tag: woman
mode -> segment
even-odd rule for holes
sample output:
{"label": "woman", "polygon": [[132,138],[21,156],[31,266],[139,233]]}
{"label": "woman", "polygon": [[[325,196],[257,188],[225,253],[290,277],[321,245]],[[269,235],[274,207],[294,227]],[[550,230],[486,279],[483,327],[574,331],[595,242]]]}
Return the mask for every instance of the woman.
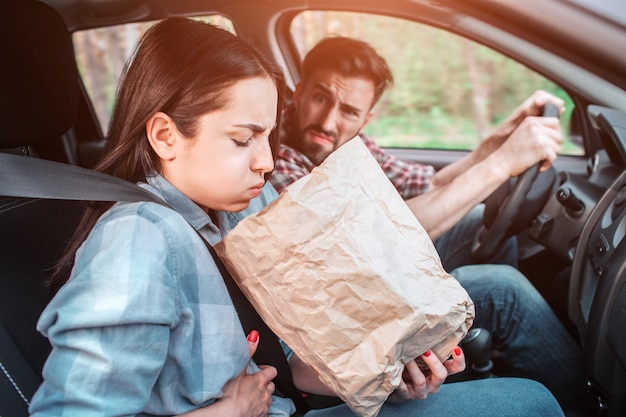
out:
{"label": "woman", "polygon": [[[44,369],[44,381],[31,402],[30,415],[115,416],[188,414],[192,416],[290,416],[294,411],[293,401],[273,395],[276,370],[273,366],[258,366],[250,359],[259,341],[255,331],[246,338],[220,272],[200,236],[214,244],[235,224],[234,211],[256,210],[276,196],[273,188],[264,186],[267,174],[272,172],[284,82],[280,69],[244,40],[207,24],[178,17],[161,21],[146,33],[124,75],[111,124],[106,155],[96,169],[137,183],[165,200],[171,208],[155,203],[122,203],[92,207],[86,214],[66,255],[62,259],[52,288],[57,293],[40,318],[38,326],[54,346]],[[440,393],[423,401],[407,401],[436,392],[448,374],[464,369],[463,355],[459,348],[444,365],[427,352],[424,356],[432,371],[427,379],[413,362],[406,367],[405,380],[391,398],[402,404],[385,404],[380,416],[471,414],[476,402],[485,404],[493,415],[562,415],[554,399],[541,385],[528,381],[503,378],[496,383],[482,381],[444,386]],[[353,415],[343,404],[331,409],[311,411],[306,416]],[[293,358],[295,376],[307,375],[306,366]],[[306,388],[326,394],[323,386],[311,384]]]}

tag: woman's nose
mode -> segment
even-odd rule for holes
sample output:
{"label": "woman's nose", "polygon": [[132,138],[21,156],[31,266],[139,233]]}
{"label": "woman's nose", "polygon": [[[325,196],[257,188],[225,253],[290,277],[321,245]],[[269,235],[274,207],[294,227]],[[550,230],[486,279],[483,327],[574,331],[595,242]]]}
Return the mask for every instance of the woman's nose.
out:
{"label": "woman's nose", "polygon": [[255,171],[259,171],[264,173],[271,172],[274,168],[274,162],[272,154],[272,150],[270,145],[269,140],[259,141],[260,146],[257,147],[257,151],[254,156],[252,163],[252,169]]}

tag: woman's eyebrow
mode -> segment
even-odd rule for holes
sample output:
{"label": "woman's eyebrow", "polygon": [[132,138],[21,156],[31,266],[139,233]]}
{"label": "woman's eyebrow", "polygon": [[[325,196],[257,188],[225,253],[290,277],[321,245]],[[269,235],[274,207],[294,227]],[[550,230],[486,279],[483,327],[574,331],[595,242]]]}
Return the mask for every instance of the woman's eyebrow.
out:
{"label": "woman's eyebrow", "polygon": [[[254,123],[241,123],[243,124],[239,124],[235,125],[236,127],[249,129],[250,130],[255,133],[262,133],[268,130],[268,129],[264,127]],[[270,128],[269,127],[269,131],[276,127],[275,123],[274,126]]]}

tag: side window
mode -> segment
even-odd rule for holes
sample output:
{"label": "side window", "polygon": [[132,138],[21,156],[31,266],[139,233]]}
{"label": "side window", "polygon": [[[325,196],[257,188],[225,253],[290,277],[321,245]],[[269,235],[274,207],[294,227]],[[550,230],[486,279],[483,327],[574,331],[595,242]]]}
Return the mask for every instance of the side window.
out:
{"label": "side window", "polygon": [[[394,77],[394,84],[381,98],[374,108],[376,114],[365,130],[374,137],[380,146],[387,147],[470,150],[496,126],[537,89],[546,90],[565,100],[567,112],[562,118],[562,126],[568,126],[573,103],[565,91],[555,84],[521,64],[489,48],[444,30],[404,19],[361,13],[325,11],[307,11],[296,16],[291,25],[291,33],[301,57],[323,37],[335,35],[354,37],[369,43],[386,59]],[[582,154],[584,150],[568,141],[562,148],[562,154]]]}
{"label": "side window", "polygon": [[[73,34],[73,40],[78,68],[86,89],[103,132],[107,131],[115,99],[118,82],[126,62],[131,56],[139,40],[145,31],[156,22],[142,22],[82,31]],[[209,22],[235,33],[234,26],[230,20],[220,14],[196,19]]]}

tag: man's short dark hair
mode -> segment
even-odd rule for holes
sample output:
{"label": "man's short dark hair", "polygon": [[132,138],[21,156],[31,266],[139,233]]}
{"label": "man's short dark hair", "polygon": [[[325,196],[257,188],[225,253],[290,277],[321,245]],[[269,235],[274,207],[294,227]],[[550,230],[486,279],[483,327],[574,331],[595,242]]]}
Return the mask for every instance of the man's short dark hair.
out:
{"label": "man's short dark hair", "polygon": [[321,69],[329,69],[338,72],[344,76],[365,78],[373,81],[375,86],[374,104],[379,100],[385,89],[393,83],[393,77],[385,59],[380,56],[373,47],[362,41],[351,38],[338,36],[331,36],[323,39],[306,54],[302,66],[302,79],[305,84],[313,73]]}

